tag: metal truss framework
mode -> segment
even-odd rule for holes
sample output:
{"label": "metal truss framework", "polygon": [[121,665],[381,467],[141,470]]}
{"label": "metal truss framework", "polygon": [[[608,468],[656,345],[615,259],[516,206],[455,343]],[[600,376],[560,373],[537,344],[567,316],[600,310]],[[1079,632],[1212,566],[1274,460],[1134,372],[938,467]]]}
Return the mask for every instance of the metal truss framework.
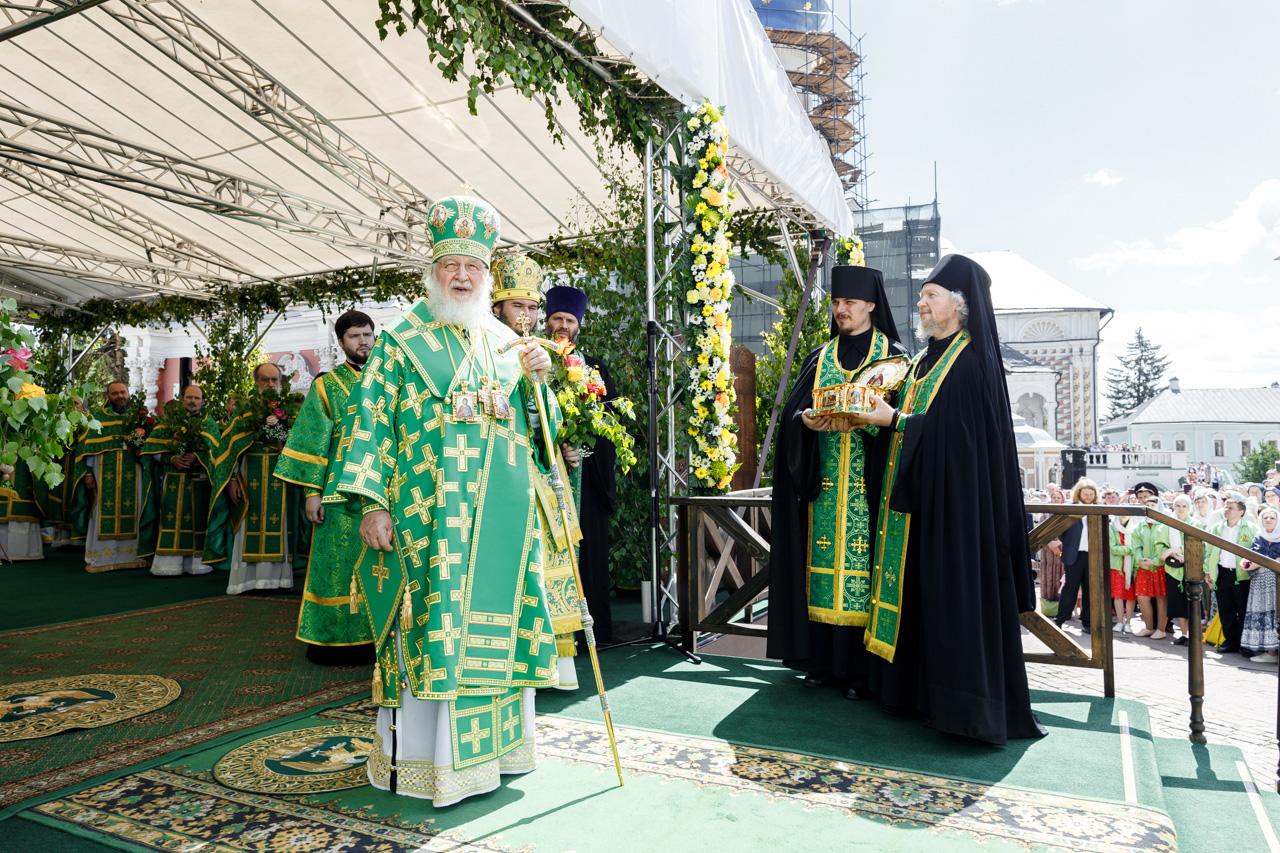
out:
{"label": "metal truss framework", "polygon": [[187,159],[155,150],[0,100],[0,166],[17,163],[129,191],[174,204],[308,238],[342,248],[353,249],[418,267],[430,266],[430,241],[428,235],[305,197],[274,186],[221,171]]}
{"label": "metal truss framework", "polygon": [[202,290],[223,283],[221,277],[125,258],[115,257],[0,232],[0,263],[17,268],[77,277],[83,279],[133,287],[141,286],[160,291],[179,293],[199,297]]}
{"label": "metal truss framework", "polygon": [[189,10],[173,0],[119,0],[103,9],[107,14],[219,94],[236,107],[380,208],[380,214],[393,216],[403,230],[386,232],[401,251],[420,253],[421,245],[404,237],[408,233],[426,234],[426,213],[431,200],[331,122],[256,63],[235,48]]}
{"label": "metal truss framework", "polygon": [[106,0],[81,0],[81,2],[66,2],[66,0],[26,0],[22,3],[0,2],[0,22],[5,22],[0,28],[0,43],[21,34],[44,26],[60,19],[102,4]]}

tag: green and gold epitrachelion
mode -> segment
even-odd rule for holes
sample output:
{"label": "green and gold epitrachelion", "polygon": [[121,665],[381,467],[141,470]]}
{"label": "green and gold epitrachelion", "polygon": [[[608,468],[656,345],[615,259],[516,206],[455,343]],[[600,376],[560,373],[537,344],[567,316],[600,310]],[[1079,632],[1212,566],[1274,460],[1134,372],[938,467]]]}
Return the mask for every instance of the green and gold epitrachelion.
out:
{"label": "green and gold epitrachelion", "polygon": [[[872,545],[864,469],[865,457],[860,432],[873,436],[878,432],[878,427],[862,426],[849,433],[835,431],[818,433],[822,490],[810,506],[807,560],[807,588],[808,616],[811,621],[844,626],[864,626],[868,624],[870,608],[870,569]],[[874,328],[871,345],[862,363],[852,370],[844,370],[838,359],[838,338],[830,339],[820,354],[813,389],[854,382],[877,361],[895,356],[889,338]]]}
{"label": "green and gold epitrachelion", "polygon": [[513,334],[495,320],[474,334],[436,321],[421,300],[394,325],[383,330],[362,373],[359,392],[351,395],[358,409],[336,484],[339,492],[362,499],[364,511],[387,509],[393,518],[396,550],[392,553],[363,548],[357,577],[370,614],[379,656],[375,669],[374,699],[383,706],[398,706],[405,687],[418,699],[449,701],[453,721],[455,769],[496,757],[522,743],[520,688],[554,686],[557,682],[555,644],[543,578],[543,535],[533,494],[533,474],[548,464],[540,449],[535,462],[527,405],[531,388],[522,377],[517,350],[496,351]]}
{"label": "green and gold epitrachelion", "polygon": [[[900,463],[903,432],[894,432],[884,476],[881,511],[879,515],[874,567],[874,586],[871,621],[864,642],[869,651],[892,663],[896,648],[900,618],[899,608],[902,600],[903,570],[906,556],[911,515],[890,510],[889,501]],[[906,385],[902,391],[901,412],[908,415],[920,415],[926,412],[959,354],[969,345],[970,337],[968,331],[961,331],[925,375],[917,378],[915,369],[928,351],[923,349],[913,360]]]}
{"label": "green and gold epitrachelion", "polygon": [[[73,473],[73,518],[78,533],[85,534],[96,496],[98,512],[97,538],[103,540],[133,539],[139,536],[139,514],[142,507],[138,501],[139,466],[133,455],[125,449],[126,415],[116,413],[104,405],[96,415],[101,425],[101,430],[86,435],[77,445]],[[96,495],[87,493],[81,481],[90,473],[88,459],[98,457],[97,486]],[[142,491],[144,504],[150,492],[150,483],[145,483]],[[139,556],[150,556],[140,550]]]}
{"label": "green and gold epitrachelion", "polygon": [[346,499],[336,493],[336,474],[343,462],[343,448],[355,421],[351,393],[359,386],[360,372],[344,362],[332,371],[317,378],[308,393],[274,471],[275,478],[303,487],[304,498],[319,495],[324,499],[325,518],[312,530],[310,554],[296,638],[312,645],[341,646],[368,644],[372,639],[369,617],[353,577],[361,554],[360,515],[348,508]]}

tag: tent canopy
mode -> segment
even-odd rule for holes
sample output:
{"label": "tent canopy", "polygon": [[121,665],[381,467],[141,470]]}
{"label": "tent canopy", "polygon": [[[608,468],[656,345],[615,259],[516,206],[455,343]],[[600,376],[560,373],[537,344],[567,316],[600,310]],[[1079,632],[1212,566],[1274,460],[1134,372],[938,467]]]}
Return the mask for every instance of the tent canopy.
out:
{"label": "tent canopy", "polygon": [[[564,145],[550,139],[541,105],[507,87],[479,100],[477,117],[467,111],[467,85],[447,83],[427,58],[426,38],[418,30],[379,42],[372,0],[248,0],[236,3],[180,3],[167,0],[107,0],[0,42],[0,288],[38,305],[78,303],[89,297],[139,298],[162,292],[201,293],[214,282],[253,282],[377,263],[423,265],[430,254],[424,219],[431,203],[468,185],[500,210],[504,243],[535,244],[574,227],[580,211],[600,210],[609,196],[608,180],[567,99],[560,113]],[[685,105],[708,98],[727,107],[734,163],[747,203],[799,209],[806,223],[850,234],[853,225],[829,154],[814,132],[748,2],[707,0],[571,0],[567,4],[599,37],[600,54],[627,60]],[[687,21],[704,19],[704,49],[695,51]],[[0,9],[0,39],[9,23],[35,13]]]}

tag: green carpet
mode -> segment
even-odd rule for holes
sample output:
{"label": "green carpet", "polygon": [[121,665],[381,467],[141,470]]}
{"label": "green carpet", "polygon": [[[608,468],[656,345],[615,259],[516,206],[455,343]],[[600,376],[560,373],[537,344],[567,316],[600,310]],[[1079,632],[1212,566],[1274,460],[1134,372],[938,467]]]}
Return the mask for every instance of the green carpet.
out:
{"label": "green carpet", "polygon": [[[155,767],[120,776],[23,812],[24,819],[48,823],[43,829],[24,826],[19,838],[33,845],[58,843],[58,828],[133,850],[185,849],[183,844],[209,843],[208,850],[249,851],[289,849],[302,839],[319,849],[407,851],[421,849],[594,851],[709,850],[970,850],[974,849],[1173,850],[1173,834],[1163,806],[1145,710],[1137,704],[1038,693],[1037,710],[1053,731],[1048,738],[998,749],[938,734],[916,721],[889,717],[866,703],[851,703],[832,691],[805,690],[789,670],[759,661],[711,657],[701,667],[687,664],[666,649],[654,647],[610,652],[603,659],[627,774],[626,788],[616,787],[594,695],[543,691],[538,695],[540,768],[528,776],[507,778],[500,790],[446,809],[365,787],[327,796],[289,797],[239,794],[214,783],[211,768],[229,749],[271,731],[369,718],[369,703],[328,711],[306,720],[267,726]],[[1138,777],[1138,804],[1125,806],[1116,715],[1128,713]],[[580,677],[588,675],[585,659],[579,659]],[[1050,843],[1061,832],[1070,844]]]}
{"label": "green carpet", "polygon": [[[1269,849],[1261,824],[1246,800],[1246,788],[1241,775],[1243,758],[1238,749],[1161,738],[1156,741],[1155,747],[1168,810],[1175,820],[1182,850],[1259,851],[1263,853]],[[1273,778],[1253,779],[1260,804],[1273,827],[1280,827],[1280,796],[1275,795]]]}
{"label": "green carpet", "polygon": [[152,576],[146,568],[90,574],[84,570],[83,549],[54,550],[46,546],[44,560],[0,564],[0,580],[6,595],[0,598],[0,629],[4,631],[132,611],[192,600],[226,595],[227,573],[216,571],[206,575],[163,578]]}
{"label": "green carpet", "polygon": [[[305,849],[379,850],[402,853],[423,848],[486,851],[520,849],[635,852],[659,850],[731,850],[749,853],[801,848],[814,851],[844,849],[963,851],[976,847],[996,853],[1056,847],[1057,825],[1073,827],[1079,843],[1061,849],[1172,851],[1172,835],[1162,814],[1145,809],[893,771],[698,738],[620,727],[621,749],[627,769],[627,787],[616,787],[606,741],[597,725],[544,714],[539,721],[540,768],[531,775],[508,778],[497,792],[445,809],[366,787],[335,794],[290,797],[239,793],[216,783],[213,765],[235,746],[262,736],[266,729],[153,769],[130,774],[42,804],[22,813],[26,820],[132,850],[207,849],[230,852]],[[354,714],[329,713],[269,730],[277,732],[368,717],[368,703]]]}
{"label": "green carpet", "polygon": [[297,714],[368,689],[369,667],[319,667],[305,661],[305,647],[294,638],[298,604],[296,599],[223,597],[0,634],[0,668],[5,683],[90,673],[153,674],[175,679],[182,687],[182,695],[166,708],[105,727],[67,732],[50,737],[0,744],[0,809],[30,797],[80,783],[230,734]]}

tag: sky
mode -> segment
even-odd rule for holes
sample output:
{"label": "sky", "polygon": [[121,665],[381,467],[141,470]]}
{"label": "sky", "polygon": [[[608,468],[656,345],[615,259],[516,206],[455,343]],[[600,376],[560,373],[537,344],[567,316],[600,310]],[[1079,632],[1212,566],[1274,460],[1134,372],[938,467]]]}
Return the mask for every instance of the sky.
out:
{"label": "sky", "polygon": [[1109,369],[1139,326],[1171,359],[1170,373],[1187,389],[1261,386],[1280,381],[1280,214],[1280,54],[1274,42],[1280,29],[1280,4],[1271,0],[1237,0],[1215,3],[1156,0],[834,0],[835,11],[862,37],[870,206],[891,206],[933,198],[935,161],[943,236],[962,251],[1012,250],[1068,285],[1115,309],[1102,334],[1098,368]]}

